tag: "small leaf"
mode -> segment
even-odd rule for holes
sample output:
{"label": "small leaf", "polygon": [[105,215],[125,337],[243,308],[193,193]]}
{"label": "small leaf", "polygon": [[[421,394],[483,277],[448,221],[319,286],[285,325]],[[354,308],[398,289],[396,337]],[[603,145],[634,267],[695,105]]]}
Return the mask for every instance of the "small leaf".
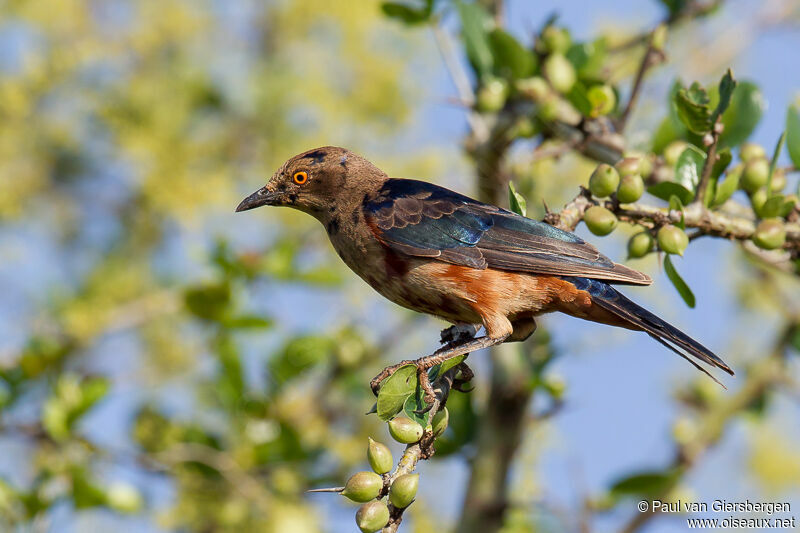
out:
{"label": "small leaf", "polygon": [[681,218],[680,222],[675,224],[675,225],[685,231],[684,206],[680,199],[675,195],[671,195],[669,201],[669,209],[681,212]]}
{"label": "small leaf", "polygon": [[658,496],[669,490],[678,477],[679,473],[677,470],[667,470],[665,471],[654,471],[642,472],[625,477],[616,481],[612,486],[610,490],[617,495]]}
{"label": "small leaf", "polygon": [[726,111],[730,103],[732,95],[737,83],[733,77],[732,70],[728,69],[720,82],[718,89],[719,97],[719,101],[711,119],[712,124],[715,123],[717,118]]}
{"label": "small leaf", "polygon": [[741,171],[737,172],[731,172],[727,174],[723,182],[717,185],[712,206],[718,206],[724,203],[735,193],[739,186],[739,182],[741,175]]}
{"label": "small leaf", "polygon": [[377,403],[377,414],[381,420],[387,421],[403,409],[406,399],[414,393],[418,385],[417,372],[417,366],[409,364],[399,368],[388,378],[382,384],[378,394]]}
{"label": "small leaf", "polygon": [[432,12],[433,4],[433,0],[426,0],[425,5],[418,7],[414,7],[402,2],[382,2],[381,8],[385,15],[391,18],[395,18],[408,25],[417,25],[428,21]]}
{"label": "small leaf", "polygon": [[761,207],[757,211],[760,218],[771,218],[779,216],[782,211],[784,210],[786,201],[784,195],[774,195],[767,199]]}
{"label": "small leaf", "polygon": [[800,168],[800,99],[789,106],[786,119],[786,137],[787,149],[791,160],[795,167]]}
{"label": "small leaf", "polygon": [[600,77],[600,73],[604,67],[608,47],[605,38],[601,38],[591,42],[575,43],[570,47],[566,53],[567,59],[573,64],[579,77],[583,79],[596,79]]}
{"label": "small leaf", "polygon": [[527,203],[525,198],[520,194],[516,191],[513,182],[509,182],[508,186],[509,190],[509,204],[511,211],[518,214],[522,216],[526,216],[527,208]]}
{"label": "small leaf", "polygon": [[674,267],[671,261],[670,255],[664,255],[664,266],[665,272],[688,307],[694,308],[696,304],[696,300],[694,294],[684,280],[683,280]]}
{"label": "small leaf", "polygon": [[493,66],[493,57],[487,29],[492,23],[491,17],[482,5],[476,2],[468,3],[457,1],[457,7],[461,21],[463,36],[467,55],[476,73],[482,77],[491,73]]}
{"label": "small leaf", "polygon": [[761,92],[753,82],[744,81],[737,84],[733,92],[729,108],[722,115],[721,120],[724,128],[720,138],[720,147],[732,147],[737,146],[749,138],[759,121],[766,107],[766,102]]}
{"label": "small leaf", "polygon": [[700,180],[700,176],[706,159],[706,154],[696,147],[692,145],[688,145],[678,158],[675,169],[675,181],[683,186],[688,190],[695,191]]}
{"label": "small leaf", "polygon": [[404,402],[402,410],[407,417],[421,425],[423,428],[427,426],[429,417],[429,411],[419,415],[419,411],[425,410],[426,404],[422,398],[423,394],[419,390],[417,392],[408,396]]}
{"label": "small leaf", "polygon": [[678,91],[675,98],[676,109],[681,122],[691,131],[698,134],[703,134],[710,131],[712,125],[708,94],[696,81],[689,89],[683,88]]}
{"label": "small leaf", "polygon": [[674,194],[684,205],[688,205],[694,198],[694,193],[678,183],[672,182],[662,182],[648,187],[647,192],[652,195],[665,201],[669,201]]}
{"label": "small leaf", "polygon": [[770,165],[769,170],[768,178],[766,187],[768,196],[772,191],[772,179],[777,163],[779,157],[786,137],[786,132],[782,132],[776,145]]}
{"label": "small leaf", "polygon": [[513,79],[519,79],[531,76],[534,72],[536,65],[535,56],[514,37],[510,34],[500,29],[494,29],[488,35],[493,56],[494,66],[494,71],[496,75]]}
{"label": "small leaf", "polygon": [[711,176],[714,180],[718,179],[727,168],[732,160],[732,154],[730,148],[724,148],[717,152],[717,159],[713,166]]}
{"label": "small leaf", "polygon": [[466,355],[462,355],[448,359],[441,363],[433,367],[429,372],[429,378],[431,382],[435,381],[437,378],[452,368],[456,366],[462,362],[466,359]]}
{"label": "small leaf", "polygon": [[250,315],[246,314],[229,318],[224,321],[224,325],[229,328],[236,329],[264,329],[272,326],[272,321],[266,318],[256,315]]}

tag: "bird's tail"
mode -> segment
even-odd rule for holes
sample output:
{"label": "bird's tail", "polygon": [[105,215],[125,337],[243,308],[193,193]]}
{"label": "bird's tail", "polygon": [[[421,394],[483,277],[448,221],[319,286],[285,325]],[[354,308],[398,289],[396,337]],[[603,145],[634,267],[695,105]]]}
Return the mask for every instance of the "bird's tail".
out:
{"label": "bird's tail", "polygon": [[718,380],[692,358],[721,369],[733,376],[733,370],[720,358],[711,351],[678,329],[624,296],[609,284],[601,281],[584,278],[570,278],[571,282],[579,289],[589,292],[593,304],[598,306],[622,320],[628,328],[643,330],[660,343],[688,361],[694,366],[722,385]]}

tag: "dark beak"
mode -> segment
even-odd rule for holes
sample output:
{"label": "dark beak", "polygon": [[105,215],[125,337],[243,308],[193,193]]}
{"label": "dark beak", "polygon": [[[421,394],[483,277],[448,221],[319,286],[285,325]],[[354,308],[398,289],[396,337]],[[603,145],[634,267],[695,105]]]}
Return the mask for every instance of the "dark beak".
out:
{"label": "dark beak", "polygon": [[244,211],[267,205],[275,205],[280,195],[279,193],[271,192],[266,189],[266,187],[263,187],[247,197],[238,205],[235,211],[238,212]]}

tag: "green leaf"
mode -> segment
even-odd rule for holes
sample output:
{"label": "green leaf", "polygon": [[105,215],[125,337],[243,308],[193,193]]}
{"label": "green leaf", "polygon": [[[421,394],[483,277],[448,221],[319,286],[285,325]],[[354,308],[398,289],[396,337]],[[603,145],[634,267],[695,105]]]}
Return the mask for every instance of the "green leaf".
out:
{"label": "green leaf", "polygon": [[225,282],[217,284],[208,284],[190,288],[184,292],[184,301],[189,312],[199,318],[213,321],[220,320],[226,312],[231,299],[231,294],[229,285]]}
{"label": "green leaf", "polygon": [[690,131],[699,134],[703,134],[710,131],[712,125],[708,94],[696,81],[689,89],[683,88],[678,91],[675,97],[676,110],[681,121]]}
{"label": "green leaf", "polygon": [[679,211],[681,214],[681,221],[675,224],[678,227],[683,230],[685,229],[684,206],[680,199],[676,195],[672,195],[669,200],[669,206],[670,210]]}
{"label": "green leaf", "polygon": [[652,471],[640,472],[623,478],[616,481],[611,488],[611,492],[618,496],[650,496],[652,497],[661,495],[670,489],[677,479],[679,475],[679,471],[675,469],[663,471]]}
{"label": "green leaf", "polygon": [[784,211],[786,203],[794,203],[792,202],[787,202],[784,196],[779,194],[779,195],[770,196],[758,210],[758,214],[760,218],[770,218],[778,216]]}
{"label": "green leaf", "polygon": [[720,138],[720,147],[735,147],[747,140],[757,125],[766,107],[766,102],[761,92],[755,84],[746,80],[737,84],[732,96],[730,106],[722,115],[721,120],[724,128]]}
{"label": "green leaf", "polygon": [[728,69],[719,84],[718,90],[719,100],[717,106],[712,115],[711,120],[712,124],[715,123],[717,118],[726,111],[731,101],[732,95],[737,83],[733,77],[732,70]]}
{"label": "green leaf", "polygon": [[773,156],[771,160],[766,188],[768,196],[772,191],[772,179],[777,163],[781,151],[786,137],[786,132],[782,132],[774,150]]}
{"label": "green leaf", "polygon": [[588,116],[592,113],[593,105],[589,98],[586,86],[578,80],[566,95],[568,99],[583,116]]}
{"label": "green leaf", "polygon": [[695,191],[699,183],[700,177],[706,158],[706,154],[696,147],[689,144],[679,157],[675,167],[675,181],[683,186],[688,190]]}
{"label": "green leaf", "polygon": [[527,203],[525,198],[520,194],[516,191],[513,182],[509,182],[508,186],[509,192],[509,204],[511,211],[518,214],[522,216],[526,216],[527,208]]}
{"label": "green leaf", "polygon": [[711,173],[711,178],[708,183],[704,199],[704,202],[707,208],[712,205],[715,199],[718,179],[729,165],[732,160],[732,154],[729,148],[724,148],[717,153],[717,159],[712,168]]}
{"label": "green leaf", "polygon": [[519,79],[529,77],[534,73],[536,66],[536,62],[535,57],[531,51],[527,49],[514,37],[506,31],[499,29],[494,29],[488,34],[490,47],[492,51],[494,67],[494,73],[499,76],[514,79]]}
{"label": "green leaf", "polygon": [[677,196],[684,205],[688,205],[694,198],[694,193],[680,184],[673,182],[662,182],[648,187],[647,192],[652,195],[665,201],[669,201],[672,196]]}
{"label": "green leaf", "polygon": [[377,401],[377,414],[381,420],[387,421],[403,409],[406,399],[414,393],[418,385],[417,372],[417,366],[409,364],[401,367],[395,371],[392,375],[383,382],[379,391]]}
{"label": "green leaf", "polygon": [[674,267],[671,261],[670,255],[664,255],[664,266],[665,272],[676,289],[689,308],[694,308],[696,304],[696,298],[686,282],[683,280]]}
{"label": "green leaf", "polygon": [[437,378],[452,368],[456,366],[462,362],[466,359],[466,355],[462,355],[448,359],[441,363],[434,366],[429,372],[429,378],[431,382],[435,381]]}
{"label": "green leaf", "polygon": [[466,3],[458,1],[456,5],[460,16],[466,52],[472,66],[480,78],[491,73],[493,66],[493,58],[488,36],[488,29],[492,24],[492,18],[482,5],[476,2]]}
{"label": "green leaf", "polygon": [[566,57],[574,66],[579,77],[584,80],[598,80],[601,78],[600,73],[604,67],[608,47],[605,38],[601,38],[591,42],[577,43],[573,43],[566,53]]}
{"label": "green leaf", "polygon": [[726,202],[736,191],[738,189],[741,172],[732,172],[727,174],[723,182],[717,185],[712,204],[712,206],[719,206]]}
{"label": "green leaf", "polygon": [[225,326],[232,329],[263,329],[271,327],[273,323],[271,320],[257,315],[252,315],[246,314],[228,318],[224,322]]}
{"label": "green leaf", "polygon": [[422,397],[423,395],[420,388],[414,393],[408,396],[404,402],[402,410],[406,416],[420,424],[424,429],[428,424],[429,412],[426,412],[420,415],[418,412],[425,409],[426,405]]}
{"label": "green leaf", "polygon": [[434,0],[426,0],[422,6],[414,7],[402,2],[382,2],[381,8],[385,15],[391,18],[395,18],[408,25],[417,25],[428,21],[432,12]]}
{"label": "green leaf", "polygon": [[800,99],[789,106],[786,119],[786,136],[787,150],[794,166],[800,168]]}

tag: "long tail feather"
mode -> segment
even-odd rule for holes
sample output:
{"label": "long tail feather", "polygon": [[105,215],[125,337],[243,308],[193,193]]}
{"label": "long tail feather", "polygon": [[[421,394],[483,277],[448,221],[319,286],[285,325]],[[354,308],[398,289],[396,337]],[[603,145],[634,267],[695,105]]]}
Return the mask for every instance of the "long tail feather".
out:
{"label": "long tail feather", "polygon": [[719,383],[709,372],[690,358],[692,357],[714,367],[722,369],[730,375],[734,375],[733,370],[718,356],[695,340],[649,311],[635,303],[620,293],[614,288],[605,282],[584,278],[571,278],[570,280],[580,289],[589,292],[592,298],[592,303],[602,308],[623,320],[636,329],[641,329],[662,344],[691,363]]}

